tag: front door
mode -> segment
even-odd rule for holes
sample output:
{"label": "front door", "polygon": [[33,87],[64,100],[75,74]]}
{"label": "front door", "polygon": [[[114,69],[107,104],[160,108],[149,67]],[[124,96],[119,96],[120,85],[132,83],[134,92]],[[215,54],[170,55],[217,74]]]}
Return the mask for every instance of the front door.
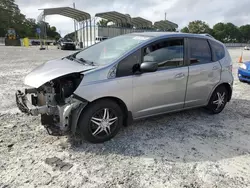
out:
{"label": "front door", "polygon": [[187,87],[187,92],[185,102],[185,107],[192,107],[206,105],[211,92],[215,86],[219,83],[220,79],[221,71],[221,66],[219,61],[213,61],[211,49],[210,45],[206,39],[193,39],[189,38],[188,41],[190,63],[189,70],[189,75]]}
{"label": "front door", "polygon": [[137,75],[134,75],[133,82],[133,114],[135,119],[138,118],[159,114],[170,111],[178,110],[184,108],[184,101],[188,76],[188,68],[185,63],[184,46],[184,39],[165,39],[151,44],[142,49],[142,61],[153,61],[158,63],[158,71],[151,73],[145,73]]}

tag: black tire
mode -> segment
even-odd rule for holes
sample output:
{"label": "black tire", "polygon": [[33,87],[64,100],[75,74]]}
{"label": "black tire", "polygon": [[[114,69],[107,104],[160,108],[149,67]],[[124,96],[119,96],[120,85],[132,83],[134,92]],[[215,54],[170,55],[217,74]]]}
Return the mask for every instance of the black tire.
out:
{"label": "black tire", "polygon": [[[119,131],[122,125],[123,121],[123,114],[121,109],[117,103],[112,100],[106,99],[102,100],[100,100],[93,103],[87,106],[83,111],[79,119],[78,123],[78,127],[77,131],[82,138],[92,143],[101,143],[109,140],[113,138]],[[101,113],[105,113],[105,109],[109,109],[109,117],[113,118],[117,117],[117,120],[111,125],[110,126],[109,133],[111,134],[107,135],[107,130],[105,132],[103,129],[103,131],[95,135],[94,134],[97,130],[99,126],[91,121],[93,121],[92,117],[93,118],[97,118],[98,114],[100,119],[103,119]]]}
{"label": "black tire", "polygon": [[[228,92],[225,86],[221,85],[222,86],[218,86],[213,93],[206,108],[207,108],[210,113],[213,114],[218,114],[225,108],[226,104],[228,101],[228,96],[229,98]],[[219,103],[219,98],[218,94],[219,95],[221,96],[221,100],[220,101],[222,100],[222,96],[224,96],[223,101],[224,102],[220,105],[215,103]]]}

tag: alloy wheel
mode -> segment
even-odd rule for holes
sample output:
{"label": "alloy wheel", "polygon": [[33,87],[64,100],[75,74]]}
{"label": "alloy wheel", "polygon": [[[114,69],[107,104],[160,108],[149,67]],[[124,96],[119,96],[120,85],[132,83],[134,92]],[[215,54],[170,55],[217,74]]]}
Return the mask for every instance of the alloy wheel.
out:
{"label": "alloy wheel", "polygon": [[225,103],[225,94],[226,96],[225,92],[220,92],[222,93],[218,92],[216,94],[217,96],[215,100],[213,102],[214,105],[216,105],[216,110],[215,108],[216,111],[219,110],[224,107]]}
{"label": "alloy wheel", "polygon": [[90,126],[91,132],[94,137],[105,137],[110,136],[115,129],[117,125],[118,118],[115,114],[113,110],[108,108],[103,108],[105,109],[100,110],[93,115],[90,122],[91,122]]}

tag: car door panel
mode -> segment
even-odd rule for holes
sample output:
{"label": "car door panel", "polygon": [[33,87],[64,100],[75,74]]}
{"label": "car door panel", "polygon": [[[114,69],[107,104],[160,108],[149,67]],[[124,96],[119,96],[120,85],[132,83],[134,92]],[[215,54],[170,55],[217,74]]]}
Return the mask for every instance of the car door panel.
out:
{"label": "car door panel", "polygon": [[212,67],[220,67],[220,63],[219,62],[215,62],[213,63],[205,64],[190,66],[189,69],[189,75],[187,87],[187,92],[185,102],[185,107],[199,106],[206,105],[209,95],[211,91],[214,87],[219,82],[220,78],[220,72],[221,72],[220,68],[216,68],[216,70],[212,70],[215,69]]}
{"label": "car door panel", "polygon": [[135,75],[133,81],[133,104],[134,118],[143,117],[175,110],[182,109],[184,105],[184,101],[186,89],[187,80],[188,76],[188,67],[182,67],[178,68],[163,70],[152,73],[148,73],[140,75]]}
{"label": "car door panel", "polygon": [[[198,63],[196,63],[192,64],[193,63],[195,58],[191,55],[191,52],[189,54],[191,65],[189,67],[189,75],[187,84],[187,88],[185,102],[185,108],[188,108],[198,106],[202,106],[207,104],[210,94],[213,89],[220,81],[221,70],[221,66],[219,62],[213,62],[212,59],[212,55],[211,50],[207,41],[207,40],[198,39],[190,39],[194,41],[196,40],[196,44],[193,49],[198,52],[193,53],[198,55],[197,57],[199,57],[199,50],[201,51],[203,50],[207,50],[207,53],[203,52],[204,56],[203,58],[200,54],[201,59],[197,58]],[[190,49],[189,50],[191,51],[192,47],[191,45],[194,45],[194,43],[192,44],[189,39],[188,45]],[[203,49],[202,47],[203,46],[199,47],[200,43],[204,43],[202,45],[207,45],[207,47]],[[210,61],[208,55],[210,52]],[[197,41],[199,42],[198,44]],[[204,61],[205,63],[202,62]]]}

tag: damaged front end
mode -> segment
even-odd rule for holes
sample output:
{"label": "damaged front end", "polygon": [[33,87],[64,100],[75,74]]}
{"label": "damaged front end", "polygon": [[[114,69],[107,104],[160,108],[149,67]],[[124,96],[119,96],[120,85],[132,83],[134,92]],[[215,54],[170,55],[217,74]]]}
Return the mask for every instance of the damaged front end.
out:
{"label": "damaged front end", "polygon": [[56,135],[54,136],[65,135],[75,131],[77,122],[81,112],[83,108],[87,105],[87,101],[82,100],[75,96],[73,93],[81,82],[83,75],[79,73],[72,74],[57,78],[44,84],[38,88],[33,88],[27,89],[23,92],[19,90],[16,93],[16,104],[20,111],[29,115],[36,116],[41,115],[41,123],[47,130],[50,135]]}

